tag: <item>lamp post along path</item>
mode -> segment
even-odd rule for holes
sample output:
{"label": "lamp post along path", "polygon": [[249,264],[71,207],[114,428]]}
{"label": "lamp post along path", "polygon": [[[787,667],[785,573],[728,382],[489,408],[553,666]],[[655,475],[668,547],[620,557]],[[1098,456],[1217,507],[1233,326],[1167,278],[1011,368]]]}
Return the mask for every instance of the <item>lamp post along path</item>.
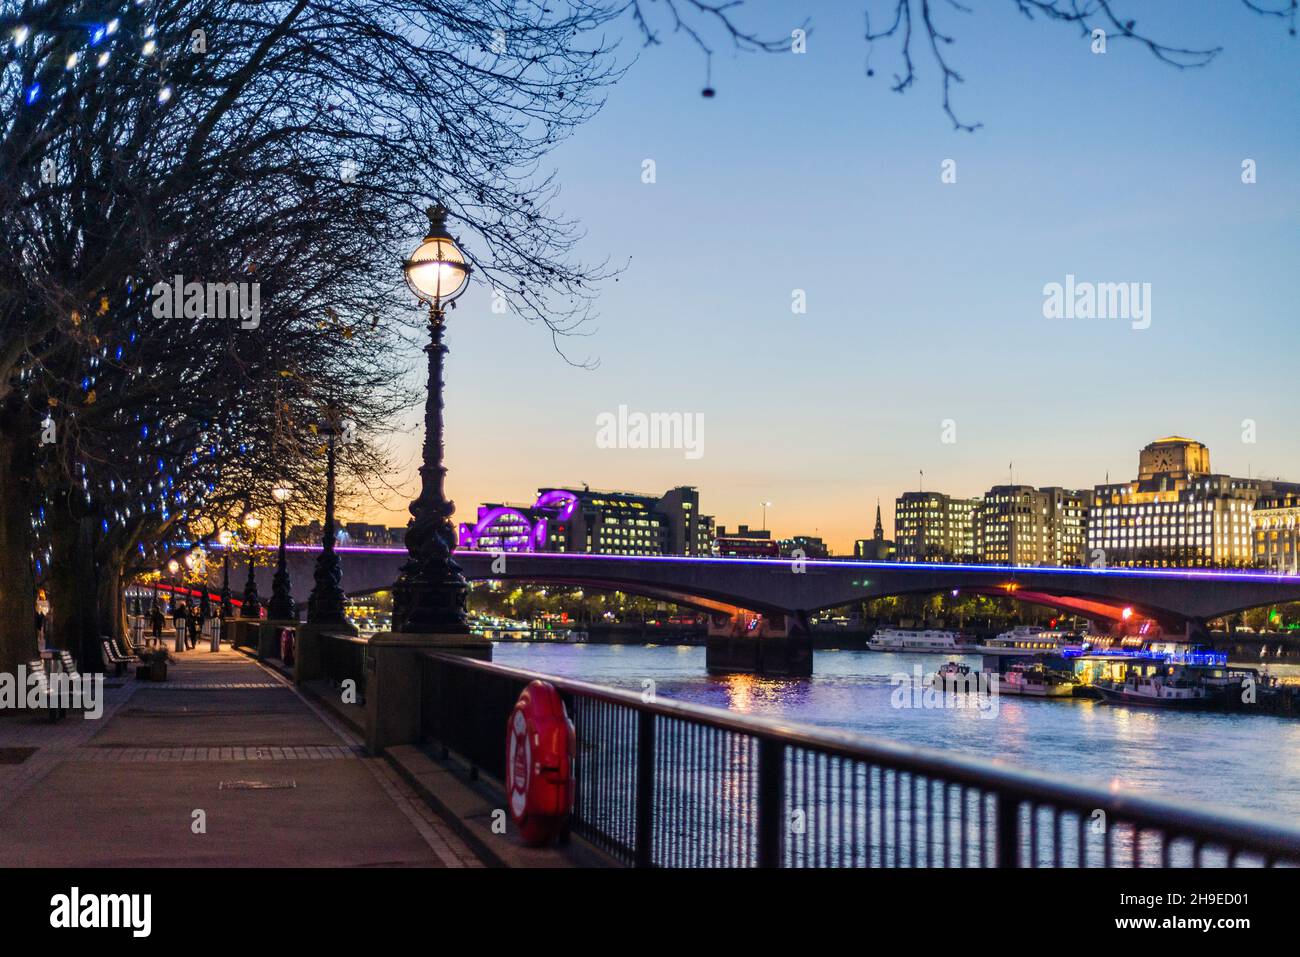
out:
{"label": "lamp post along path", "polygon": [[346,618],[343,592],[341,588],[342,571],[336,548],[335,493],[337,420],[337,410],[332,404],[328,410],[325,515],[322,548],[315,565],[313,588],[308,600],[307,613],[307,624],[333,627],[355,633],[355,629]]}
{"label": "lamp post along path", "polygon": [[412,292],[429,305],[430,342],[425,349],[428,356],[428,385],[425,413],[425,433],[420,470],[421,492],[409,507],[412,517],[405,538],[409,556],[394,587],[394,632],[410,634],[469,634],[466,609],[468,586],[459,565],[451,558],[455,532],[451,520],[455,508],[445,495],[443,387],[445,308],[466,289],[471,268],[446,229],[447,209],[441,206],[428,209],[430,232],[403,267]]}
{"label": "lamp post along path", "polygon": [[371,754],[399,744],[413,744],[420,736],[419,721],[411,718],[421,713],[420,667],[415,655],[428,648],[490,661],[493,645],[483,637],[470,634],[467,617],[468,583],[452,555],[455,534],[451,519],[455,508],[445,495],[443,388],[445,310],[466,288],[471,269],[446,228],[447,211],[442,205],[428,209],[429,233],[403,266],[408,287],[429,308],[428,381],[419,495],[410,505],[411,518],[405,537],[408,556],[393,587],[393,632],[377,634],[368,641],[366,659],[366,745]]}
{"label": "lamp post along path", "polygon": [[232,618],[234,614],[233,596],[230,587],[230,550],[234,536],[228,531],[224,530],[219,533],[218,540],[222,547],[223,563],[223,580],[220,599],[221,616],[223,620]]}
{"label": "lamp post along path", "polygon": [[292,597],[290,577],[287,570],[286,539],[287,504],[292,495],[293,489],[288,483],[281,483],[272,490],[272,495],[279,507],[279,534],[276,571],[273,576],[272,597],[268,607],[268,618],[277,621],[291,621],[297,618],[296,606]]}
{"label": "lamp post along path", "polygon": [[240,617],[260,619],[261,603],[256,584],[254,567],[256,554],[257,531],[262,521],[255,515],[248,515],[245,520],[245,525],[250,531],[248,563],[248,573],[244,590],[243,603]]}

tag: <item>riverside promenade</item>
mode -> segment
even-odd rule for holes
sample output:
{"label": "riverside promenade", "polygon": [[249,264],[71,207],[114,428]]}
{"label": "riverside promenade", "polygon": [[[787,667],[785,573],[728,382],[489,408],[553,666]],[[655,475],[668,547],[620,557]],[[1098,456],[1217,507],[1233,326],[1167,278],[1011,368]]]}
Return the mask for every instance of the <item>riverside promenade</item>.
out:
{"label": "riverside promenade", "polygon": [[299,693],[283,676],[228,648],[212,654],[205,642],[196,650],[176,654],[163,684],[107,676],[103,716],[89,721],[74,713],[54,725],[27,717],[0,717],[0,867],[122,866],[411,867],[482,867],[483,863],[382,758],[367,757],[353,731]]}

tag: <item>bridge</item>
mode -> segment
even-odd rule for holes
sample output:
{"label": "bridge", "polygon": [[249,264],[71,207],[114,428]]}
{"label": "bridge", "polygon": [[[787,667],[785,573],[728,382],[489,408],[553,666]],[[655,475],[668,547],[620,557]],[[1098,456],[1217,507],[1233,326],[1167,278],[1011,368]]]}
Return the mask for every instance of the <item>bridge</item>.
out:
{"label": "bridge", "polygon": [[[468,579],[571,585],[631,593],[702,610],[710,615],[709,668],[770,674],[809,674],[813,663],[807,624],[810,614],[860,601],[900,595],[962,592],[1004,597],[1076,613],[1097,621],[1118,621],[1130,615],[1157,620],[1167,630],[1199,634],[1207,620],[1253,607],[1300,600],[1300,576],[1242,570],[1074,568],[851,561],[607,555],[459,550],[455,554]],[[402,547],[342,547],[343,589],[352,596],[390,588],[407,556]],[[295,600],[306,603],[318,546],[289,546],[289,565]],[[269,595],[273,568],[258,568],[259,593]],[[246,567],[236,558],[231,587],[241,590]],[[209,562],[210,574],[219,575],[219,563]]]}

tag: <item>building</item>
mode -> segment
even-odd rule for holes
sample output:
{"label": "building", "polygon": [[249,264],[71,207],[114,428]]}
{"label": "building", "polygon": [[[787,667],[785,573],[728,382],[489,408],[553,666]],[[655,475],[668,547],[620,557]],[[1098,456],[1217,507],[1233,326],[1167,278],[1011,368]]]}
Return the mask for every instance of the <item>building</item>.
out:
{"label": "building", "polygon": [[[387,527],[382,525],[357,522],[351,522],[336,527],[336,540],[339,545],[366,546],[371,547],[404,545],[406,527]],[[304,525],[295,525],[290,527],[286,535],[286,542],[292,544],[319,545],[323,539],[323,524],[318,520],[314,520]]]}
{"label": "building", "polygon": [[1289,491],[1279,494],[1275,493],[1260,497],[1254,504],[1252,511],[1252,532],[1254,548],[1254,565],[1283,573],[1300,574],[1300,493]]}
{"label": "building", "polygon": [[1022,566],[1076,566],[1083,563],[1086,538],[1086,519],[1089,493],[1055,487],[1036,488],[1027,485],[999,485],[984,494],[975,515],[975,552],[978,561],[987,564]]}
{"label": "building", "polygon": [[1140,453],[1138,478],[1130,482],[1095,486],[1086,530],[1089,563],[1123,567],[1237,567],[1251,564],[1260,558],[1252,521],[1255,502],[1261,497],[1275,499],[1300,490],[1300,485],[1235,477],[1211,473],[1208,448],[1199,442],[1172,435],[1147,445]]}
{"label": "building", "polygon": [[781,553],[779,543],[771,539],[769,530],[753,530],[743,524],[729,534],[725,526],[718,526],[714,549],[717,555],[725,557],[778,557]]}
{"label": "building", "polygon": [[830,552],[823,539],[815,536],[796,535],[790,538],[777,541],[780,555],[787,557],[795,557],[796,550],[800,553],[799,557],[807,559],[824,559],[830,557]]}
{"label": "building", "polygon": [[974,513],[981,500],[952,497],[941,492],[904,492],[896,501],[895,528],[896,560],[914,562],[958,562],[973,561],[975,556],[974,527]]}
{"label": "building", "polygon": [[406,527],[389,527],[381,525],[356,522],[351,522],[342,525],[339,531],[338,537],[341,544],[368,546],[400,545],[404,543]]}
{"label": "building", "polygon": [[713,517],[700,514],[698,490],[685,486],[672,489],[662,496],[635,493],[563,487],[540,489],[533,505],[484,504],[478,508],[475,524],[461,523],[459,539],[460,547],[508,551],[547,551],[626,555],[706,555],[712,552],[714,533]]}
{"label": "building", "polygon": [[896,558],[895,543],[884,538],[884,533],[880,505],[878,500],[876,507],[875,523],[872,539],[857,539],[854,544],[854,558],[875,561],[889,561]]}

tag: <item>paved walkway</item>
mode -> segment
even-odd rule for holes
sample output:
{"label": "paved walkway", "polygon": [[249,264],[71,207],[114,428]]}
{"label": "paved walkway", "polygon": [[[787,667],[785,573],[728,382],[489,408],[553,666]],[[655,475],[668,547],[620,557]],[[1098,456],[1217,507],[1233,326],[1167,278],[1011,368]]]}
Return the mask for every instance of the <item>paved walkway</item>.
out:
{"label": "paved walkway", "polygon": [[234,651],[209,652],[206,645],[177,655],[164,684],[108,677],[103,717],[88,721],[75,714],[54,725],[24,717],[0,717],[0,868],[16,866],[482,866],[473,853],[381,759],[366,757],[352,731],[298,693],[283,677]]}

